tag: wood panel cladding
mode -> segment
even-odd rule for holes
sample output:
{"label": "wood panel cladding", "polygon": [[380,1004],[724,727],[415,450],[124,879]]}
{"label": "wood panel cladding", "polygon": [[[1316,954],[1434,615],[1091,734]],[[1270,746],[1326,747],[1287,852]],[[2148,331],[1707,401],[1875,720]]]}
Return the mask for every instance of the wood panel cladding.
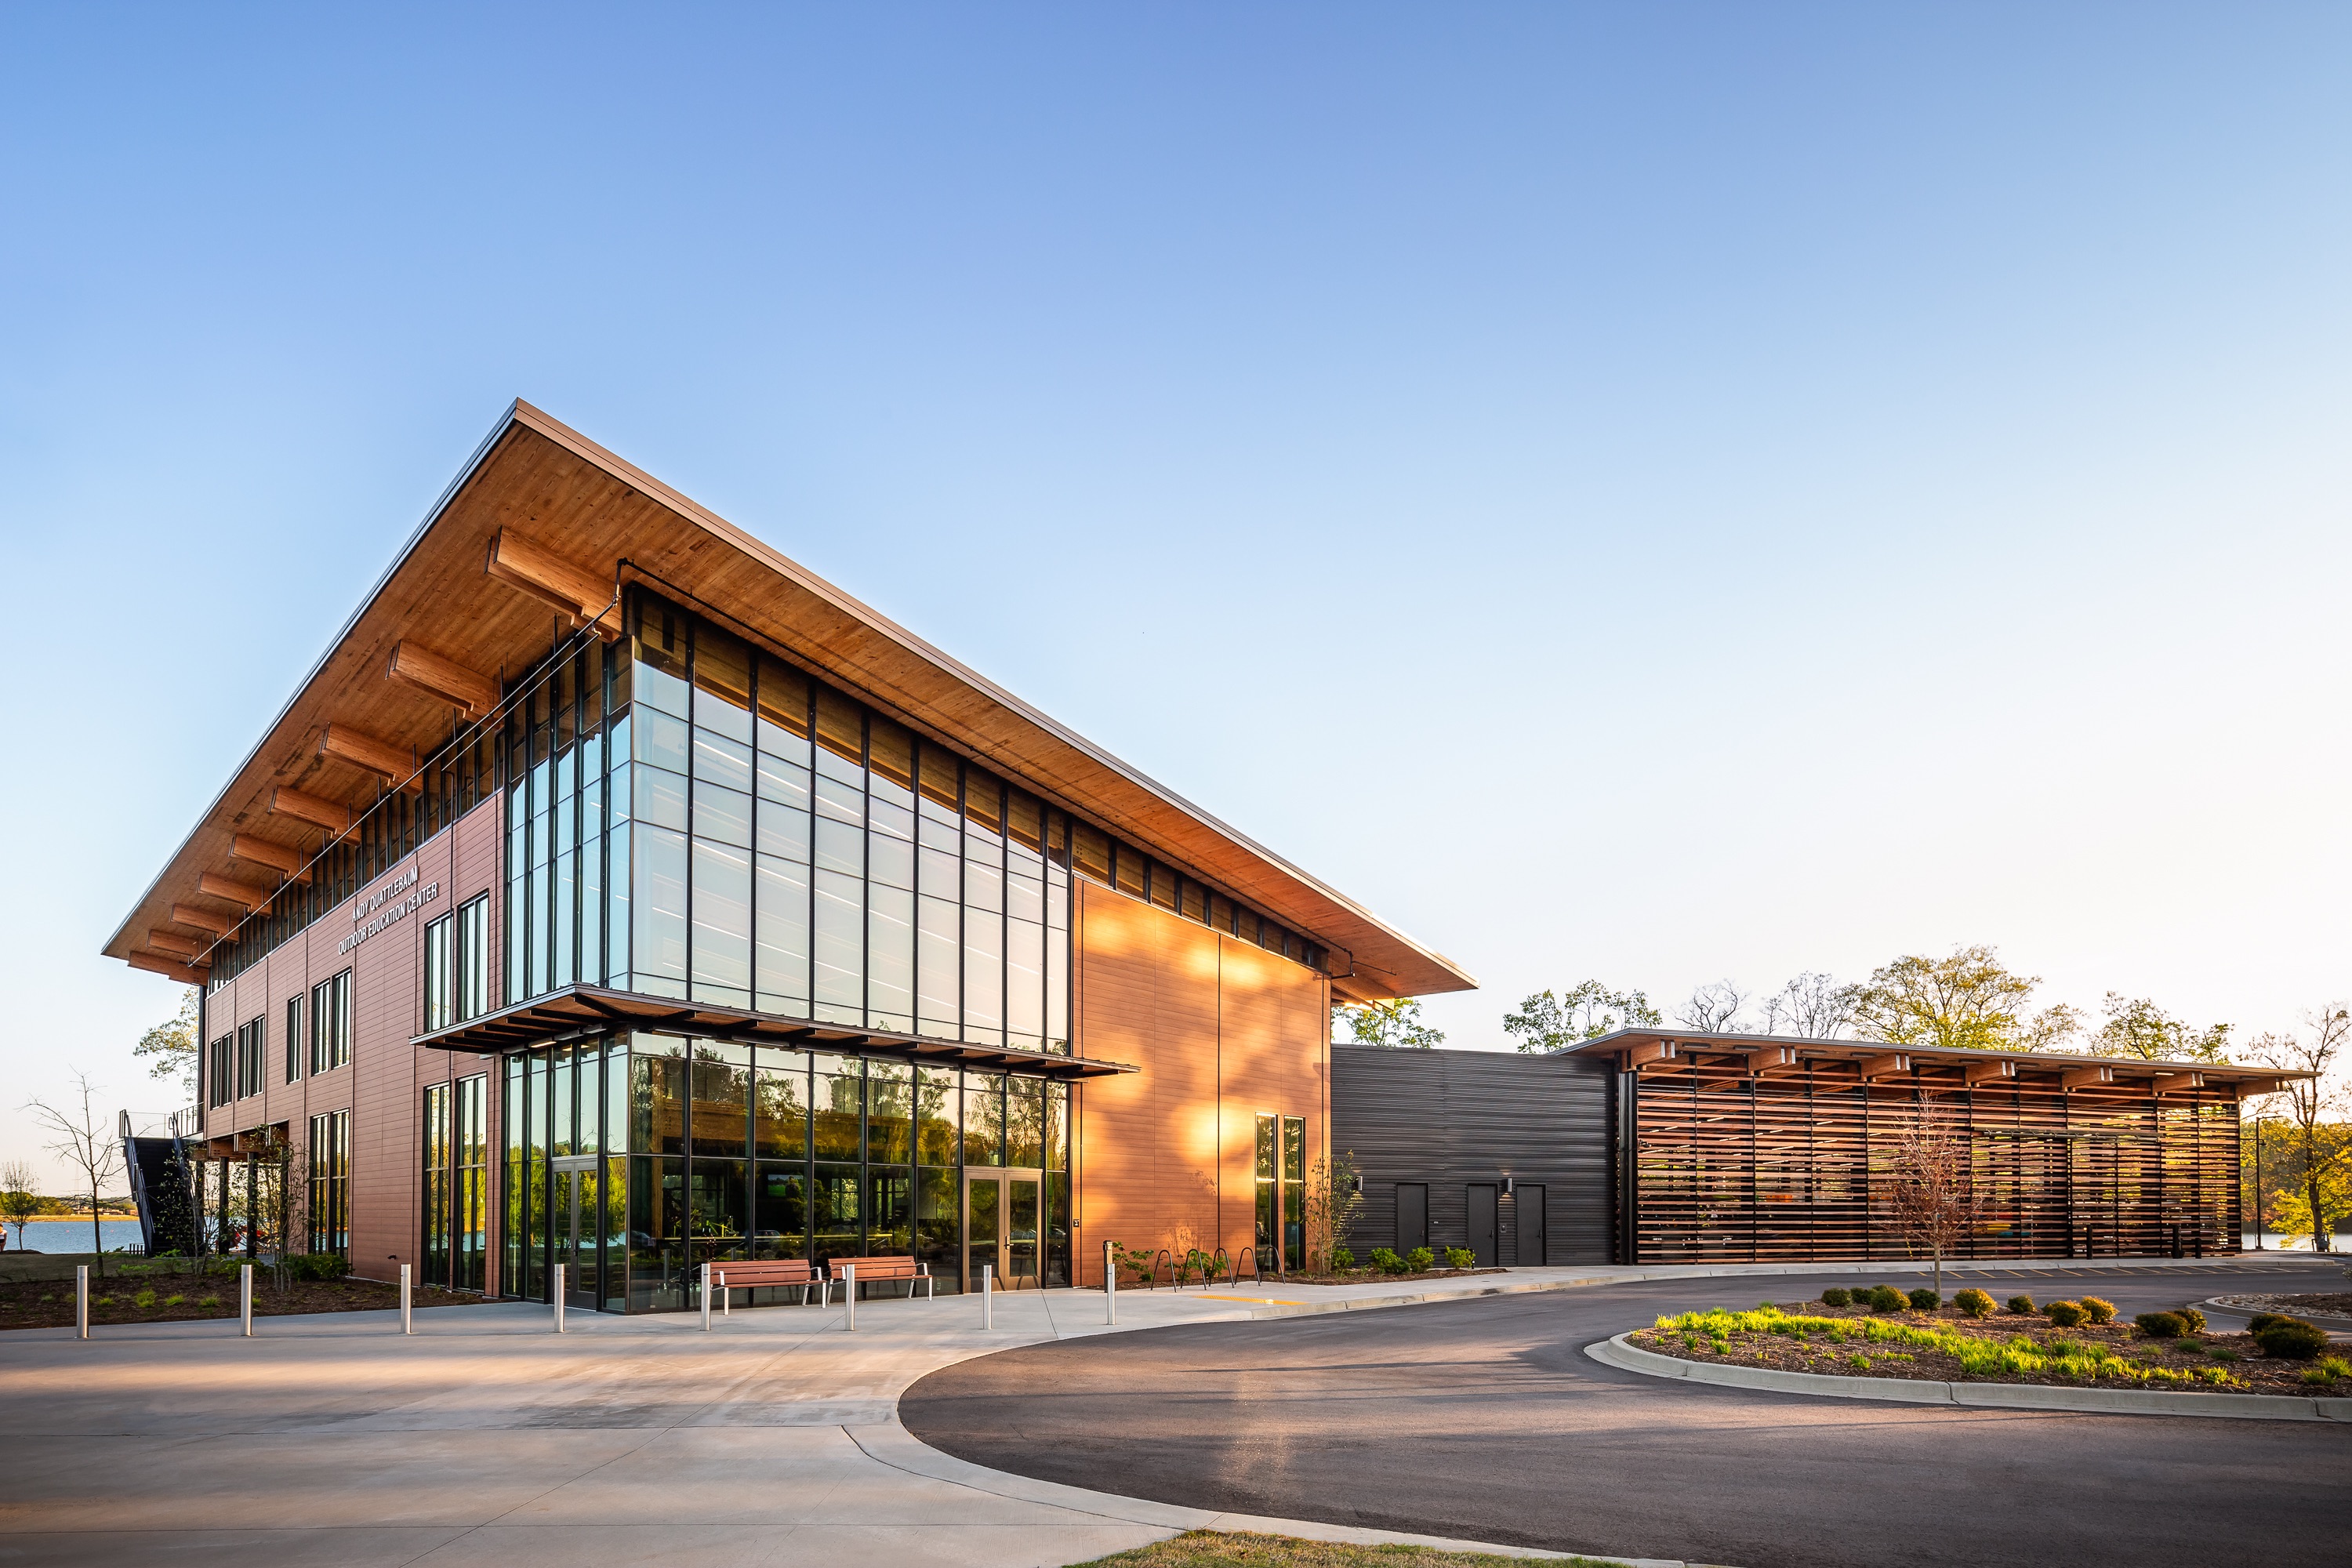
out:
{"label": "wood panel cladding", "polygon": [[1087,1082],[1079,1103],[1076,1259],[1079,1283],[1100,1286],[1101,1244],[1241,1253],[1255,1242],[1255,1130],[1260,1113],[1305,1117],[1310,1161],[1328,1148],[1328,982],[1298,964],[1080,879],[1074,883],[1076,1047],[1081,1055],[1136,1064],[1139,1073]]}

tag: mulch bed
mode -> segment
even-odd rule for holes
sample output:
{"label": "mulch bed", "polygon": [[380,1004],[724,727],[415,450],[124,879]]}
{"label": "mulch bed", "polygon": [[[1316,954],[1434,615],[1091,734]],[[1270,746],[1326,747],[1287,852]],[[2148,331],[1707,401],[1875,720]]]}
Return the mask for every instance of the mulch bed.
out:
{"label": "mulch bed", "polygon": [[2273,1295],[2240,1293],[2219,1299],[2259,1311],[2265,1310],[2294,1315],[2319,1314],[2341,1318],[2352,1318],[2352,1292]]}
{"label": "mulch bed", "polygon": [[[238,1310],[238,1282],[236,1273],[182,1274],[160,1273],[91,1278],[91,1326],[236,1318]],[[282,1292],[273,1287],[267,1268],[256,1268],[254,1310],[257,1316],[397,1309],[398,1286],[362,1279],[295,1282]],[[71,1280],[0,1283],[0,1330],[44,1327],[69,1327],[75,1322],[76,1293]],[[415,1288],[411,1303],[417,1309],[478,1302],[482,1298],[431,1288]],[[141,1306],[138,1297],[152,1291],[151,1304]]]}
{"label": "mulch bed", "polygon": [[2000,1346],[2023,1334],[2041,1347],[2066,1341],[2105,1346],[2143,1365],[2183,1373],[2220,1367],[2229,1376],[2227,1384],[2142,1381],[2126,1376],[2092,1376],[2066,1371],[1972,1373],[1954,1354],[1929,1347],[1881,1342],[1836,1341],[1817,1331],[1802,1338],[1777,1332],[1733,1331],[1721,1341],[1653,1328],[1632,1332],[1628,1342],[1645,1350],[1690,1361],[1832,1375],[1960,1382],[2329,1396],[2352,1395],[2352,1378],[2317,1386],[2303,1380],[2315,1363],[2267,1358],[2248,1334],[2214,1332],[2174,1341],[2148,1340],[2126,1319],[2103,1326],[2057,1327],[2044,1313],[2015,1314],[2001,1310],[1987,1320],[1971,1320],[1956,1309],[1878,1314],[1861,1307],[1833,1308],[1814,1301],[1777,1303],[1790,1317],[1873,1322],[1945,1331]]}

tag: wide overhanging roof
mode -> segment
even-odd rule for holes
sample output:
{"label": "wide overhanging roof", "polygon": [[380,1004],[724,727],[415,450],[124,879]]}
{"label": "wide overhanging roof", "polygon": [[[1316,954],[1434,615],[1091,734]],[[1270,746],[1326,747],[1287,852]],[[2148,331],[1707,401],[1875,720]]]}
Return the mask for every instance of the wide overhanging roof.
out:
{"label": "wide overhanging roof", "polygon": [[1732,1060],[1759,1073],[1794,1070],[1811,1063],[1848,1064],[1868,1076],[1883,1076],[1921,1068],[1948,1071],[1961,1083],[1972,1068],[1980,1072],[2006,1064],[2001,1076],[2023,1080],[2077,1079],[2076,1087],[2092,1087],[2091,1077],[2103,1073],[2099,1082],[2120,1087],[2161,1085],[2174,1089],[2231,1086],[2242,1096],[2267,1092],[2311,1074],[2258,1066],[2099,1057],[2075,1053],[1995,1051],[1979,1048],[1894,1044],[1879,1041],[1668,1030],[1620,1030],[1549,1054],[1607,1057],[1643,1071],[1671,1071],[1694,1065],[1719,1065]]}
{"label": "wide overhanging roof", "polygon": [[928,1064],[1017,1070],[1045,1077],[1069,1079],[1105,1077],[1139,1070],[1129,1065],[1043,1052],[941,1040],[667,998],[575,984],[452,1026],[414,1037],[411,1044],[439,1049],[492,1053],[603,1034],[635,1031],[677,1034],[742,1042],[896,1057]]}
{"label": "wide overhanging roof", "polygon": [[[1331,950],[1334,993],[1345,1000],[1387,998],[1474,988],[1476,982],[1457,965],[729,522],[525,403],[510,408],[104,948],[106,953],[168,973],[173,947],[213,941],[212,921],[240,918],[250,905],[236,896],[276,888],[275,857],[306,859],[321,842],[316,801],[362,810],[378,797],[400,756],[423,757],[449,736],[451,705],[431,691],[522,672],[549,652],[553,615],[566,626],[585,623],[630,581],[697,603],[755,641],[819,671],[911,727],[1218,885]],[[604,588],[586,614],[562,616],[551,605],[576,605]],[[398,649],[402,679],[387,679]],[[190,924],[175,909],[211,918]]]}

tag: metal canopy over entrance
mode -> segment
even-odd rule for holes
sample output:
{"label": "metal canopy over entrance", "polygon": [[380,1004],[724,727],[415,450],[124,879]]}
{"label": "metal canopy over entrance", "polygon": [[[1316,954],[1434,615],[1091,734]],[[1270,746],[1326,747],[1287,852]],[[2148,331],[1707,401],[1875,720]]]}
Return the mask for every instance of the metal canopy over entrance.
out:
{"label": "metal canopy over entrance", "polygon": [[495,1053],[634,1030],[686,1034],[707,1038],[893,1057],[929,1065],[1013,1070],[1052,1079],[1093,1079],[1139,1070],[1132,1066],[1045,1052],[1020,1050],[817,1023],[804,1018],[663,998],[585,985],[574,985],[439,1030],[411,1037],[411,1044],[443,1050]]}

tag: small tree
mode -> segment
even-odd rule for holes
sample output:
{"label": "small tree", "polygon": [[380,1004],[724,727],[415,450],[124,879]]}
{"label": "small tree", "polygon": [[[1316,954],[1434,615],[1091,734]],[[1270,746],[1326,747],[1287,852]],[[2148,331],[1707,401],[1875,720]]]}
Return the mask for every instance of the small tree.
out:
{"label": "small tree", "polygon": [[197,1097],[198,1044],[196,1037],[199,996],[195,987],[186,988],[177,1015],[146,1031],[132,1047],[133,1056],[150,1058],[151,1077],[175,1082],[191,1101]]}
{"label": "small tree", "polygon": [[67,1163],[88,1185],[94,1250],[100,1273],[104,1272],[100,1206],[106,1184],[123,1173],[121,1147],[113,1128],[106,1125],[93,1106],[94,1088],[85,1074],[77,1071],[74,1076],[79,1100],[79,1108],[61,1109],[37,1099],[26,1105],[42,1125],[58,1136],[47,1147]]}
{"label": "small tree", "polygon": [[1503,1027],[1518,1040],[1517,1048],[1523,1053],[1550,1052],[1602,1037],[1619,1029],[1657,1027],[1664,1019],[1640,989],[1617,994],[1592,978],[1557,995],[1549,990],[1527,996],[1518,1009],[1505,1016]]}
{"label": "small tree", "polygon": [[1363,1201],[1359,1173],[1351,1152],[1335,1156],[1320,1156],[1308,1167],[1303,1223],[1307,1268],[1328,1269],[1333,1248],[1340,1244]]}
{"label": "small tree", "polygon": [[2340,1136],[2334,1118],[2346,1105],[2347,1091],[2336,1074],[2352,1034],[2352,1012],[2338,1003],[2305,1014],[2305,1029],[2292,1036],[2263,1036],[2253,1043],[2252,1056],[2266,1065],[2314,1076],[2287,1081],[2279,1092],[2286,1111],[2287,1162],[2293,1174],[2298,1216],[2309,1225],[2315,1252],[2333,1251],[2332,1215],[2340,1211],[2334,1194],[2347,1160],[2352,1160],[2352,1141]]}
{"label": "small tree", "polygon": [[30,1163],[19,1160],[0,1165],[0,1216],[16,1228],[16,1247],[24,1248],[24,1226],[42,1211],[37,1175]]}
{"label": "small tree", "polygon": [[1983,1204],[1972,1187],[1969,1142],[1951,1118],[1927,1108],[1920,1118],[1896,1142],[1894,1163],[1893,1210],[1897,1225],[1916,1247],[1929,1251],[1934,1262],[1934,1289],[1942,1295],[1942,1263],[1978,1223]]}

